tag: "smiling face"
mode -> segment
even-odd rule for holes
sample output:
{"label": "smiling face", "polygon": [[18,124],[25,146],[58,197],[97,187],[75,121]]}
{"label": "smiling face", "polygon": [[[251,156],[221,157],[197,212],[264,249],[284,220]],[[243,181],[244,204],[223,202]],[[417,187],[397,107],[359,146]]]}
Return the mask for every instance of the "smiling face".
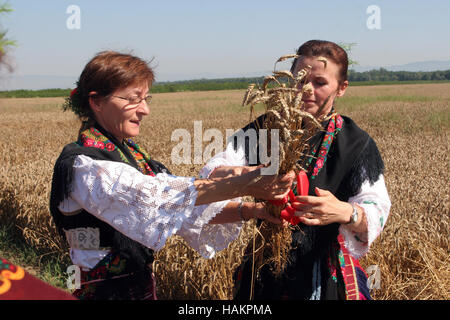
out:
{"label": "smiling face", "polygon": [[143,100],[138,104],[130,104],[129,101],[122,98],[136,98],[134,97],[145,98],[148,94],[149,88],[147,83],[140,85],[133,85],[116,90],[111,94],[104,98],[95,98],[95,92],[91,93],[92,96],[89,101],[97,122],[106,130],[113,135],[120,141],[124,139],[137,136],[140,131],[141,122],[144,116],[149,115],[149,109],[145,100]]}
{"label": "smiling face", "polygon": [[305,68],[309,65],[312,67],[306,79],[306,83],[310,82],[313,90],[311,94],[304,93],[302,98],[304,110],[310,113],[317,118],[321,116],[326,115],[331,111],[335,98],[343,96],[348,85],[348,81],[340,81],[339,72],[340,70],[338,65],[329,59],[326,62],[318,60],[318,57],[310,57],[306,56],[298,59],[294,69],[294,75],[296,75],[298,71]]}

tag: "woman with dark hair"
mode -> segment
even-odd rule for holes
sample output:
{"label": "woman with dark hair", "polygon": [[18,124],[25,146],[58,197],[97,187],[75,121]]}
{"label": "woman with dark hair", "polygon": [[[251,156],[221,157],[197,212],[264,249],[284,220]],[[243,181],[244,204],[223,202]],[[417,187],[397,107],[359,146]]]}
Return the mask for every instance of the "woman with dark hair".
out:
{"label": "woman with dark hair", "polygon": [[[302,69],[310,69],[306,81],[313,89],[302,96],[303,109],[313,115],[322,123],[323,131],[314,136],[309,143],[312,157],[299,158],[299,163],[306,169],[309,180],[309,196],[297,196],[292,204],[298,225],[292,228],[292,248],[289,253],[289,261],[281,276],[276,276],[272,273],[270,263],[254,271],[250,245],[241,265],[235,272],[235,299],[370,299],[366,275],[357,260],[368,252],[370,244],[379,236],[386,222],[391,205],[383,177],[384,164],[374,140],[348,117],[340,115],[334,108],[336,99],[344,95],[348,86],[347,74],[348,62],[347,53],[340,46],[328,41],[311,40],[300,46],[297,53],[298,57],[293,63],[291,70],[295,76]],[[229,171],[237,172],[249,163],[249,153],[254,147],[248,145],[236,146],[210,160],[207,166],[214,169],[212,176],[220,176]],[[247,126],[242,130],[264,128],[265,114]],[[241,157],[232,156],[233,150],[237,150]],[[223,159],[235,159],[224,163]]]}
{"label": "woman with dark hair", "polygon": [[213,179],[200,179],[173,176],[163,164],[151,158],[149,154],[131,139],[139,134],[143,118],[149,114],[149,89],[154,79],[152,70],[145,61],[131,55],[108,51],[99,53],[85,67],[65,107],[78,115],[82,122],[77,141],[65,146],[54,167],[50,204],[50,208],[55,224],[70,246],[70,256],[74,264],[81,268],[81,287],[73,294],[80,299],[156,299],[154,277],[152,272],[153,252],[162,248],[169,237],[176,234],[182,237],[205,257],[209,258],[237,237],[243,220],[255,217],[281,224],[281,220],[270,217],[262,205],[240,201],[240,197],[247,195],[268,199],[277,199],[287,194],[294,177],[293,172],[283,176],[260,175],[261,168],[253,168],[242,175]]}

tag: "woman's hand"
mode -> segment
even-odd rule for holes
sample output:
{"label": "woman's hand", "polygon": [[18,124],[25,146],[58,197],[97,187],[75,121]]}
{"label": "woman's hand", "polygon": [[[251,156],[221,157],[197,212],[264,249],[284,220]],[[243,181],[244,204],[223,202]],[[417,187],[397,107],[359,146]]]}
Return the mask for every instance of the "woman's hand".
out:
{"label": "woman's hand", "polygon": [[234,176],[238,176],[258,169],[263,166],[220,166],[213,170],[214,171],[210,174],[209,178],[224,178]]}
{"label": "woman's hand", "polygon": [[295,215],[299,217],[301,223],[312,226],[327,225],[333,223],[339,223],[344,224],[350,221],[350,218],[353,211],[353,208],[351,204],[338,200],[330,191],[321,189],[316,187],[315,192],[317,196],[295,196],[295,202],[291,205],[296,211]]}
{"label": "woman's hand", "polygon": [[[251,218],[255,218],[265,220],[274,224],[281,224],[283,220],[279,217],[275,217],[271,215],[264,204],[260,203],[256,203],[254,208],[253,211],[253,216],[251,216]],[[243,212],[243,217],[246,218],[245,212],[245,208]]]}
{"label": "woman's hand", "polygon": [[229,202],[222,211],[213,218],[207,223],[212,224],[217,224],[232,223],[244,220],[245,221],[255,218],[262,219],[275,224],[282,224],[282,219],[270,215],[263,203],[243,202],[239,210],[240,204],[239,202]]}
{"label": "woman's hand", "polygon": [[283,199],[288,193],[291,187],[293,181],[295,177],[295,172],[291,171],[285,174],[281,175],[261,175],[261,168],[251,171],[242,175],[242,177],[248,180],[244,187],[245,191],[245,195],[249,195],[254,197],[258,199],[267,200],[276,200]]}
{"label": "woman's hand", "polygon": [[283,199],[289,191],[295,176],[294,170],[284,175],[261,175],[261,167],[257,168],[251,167],[242,171],[240,175],[231,175],[226,177],[220,178],[198,179],[194,181],[194,185],[198,193],[195,204],[199,205],[245,196],[252,196],[258,199],[271,200]]}

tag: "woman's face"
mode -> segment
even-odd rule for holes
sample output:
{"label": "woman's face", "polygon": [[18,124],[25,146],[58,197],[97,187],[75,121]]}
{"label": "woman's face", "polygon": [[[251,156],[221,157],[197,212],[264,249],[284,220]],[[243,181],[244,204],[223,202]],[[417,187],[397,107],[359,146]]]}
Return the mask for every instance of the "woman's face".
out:
{"label": "woman's face", "polygon": [[[322,115],[326,115],[330,112],[336,97],[343,96],[348,85],[348,81],[345,81],[339,84],[339,66],[331,60],[326,61],[326,65],[323,61],[317,60],[318,57],[300,57],[297,62],[294,71],[295,76],[299,70],[306,68],[309,64],[312,67],[306,79],[306,83],[310,82],[313,90],[311,94],[304,93],[302,99],[304,103],[303,108],[317,118]],[[320,110],[322,105],[326,102],[324,109]],[[326,99],[330,97],[328,101]]]}
{"label": "woman's face", "polygon": [[120,142],[124,139],[137,136],[140,131],[141,122],[144,116],[149,115],[149,109],[146,100],[142,100],[139,104],[132,104],[126,99],[143,99],[147,97],[149,89],[147,83],[140,85],[132,85],[128,87],[119,89],[114,92],[105,98],[95,99],[95,96],[90,99],[91,107],[93,109],[97,122],[105,129],[116,137]]}

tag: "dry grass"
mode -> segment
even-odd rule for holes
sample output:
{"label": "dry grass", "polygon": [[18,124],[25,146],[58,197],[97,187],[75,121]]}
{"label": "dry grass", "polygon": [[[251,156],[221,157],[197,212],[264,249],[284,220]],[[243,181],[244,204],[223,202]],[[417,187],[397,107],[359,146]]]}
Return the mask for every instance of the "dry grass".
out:
{"label": "dry grass", "polygon": [[[337,106],[338,111],[351,117],[376,140],[386,165],[386,181],[393,205],[389,219],[382,235],[373,245],[369,254],[362,261],[363,266],[378,265],[381,271],[381,289],[371,291],[376,299],[449,299],[450,276],[449,257],[449,145],[450,84],[416,85],[361,87],[351,87]],[[0,124],[2,131],[0,142],[0,213],[2,221],[13,221],[31,245],[56,250],[63,248],[52,225],[48,210],[50,184],[53,165],[63,146],[74,139],[78,130],[78,121],[70,114],[59,111],[63,99],[50,98],[46,99],[0,99]],[[248,122],[248,110],[240,106],[244,91],[218,91],[159,94],[155,94],[150,116],[144,122],[144,130],[138,139],[156,159],[162,161],[177,175],[196,176],[202,165],[171,165],[170,160],[171,149],[177,144],[170,140],[172,130],[185,127],[193,136],[193,120],[203,120],[203,129],[218,128],[225,134],[225,128],[238,129]],[[197,299],[229,299],[232,294],[231,272],[239,262],[244,248],[252,235],[249,222],[238,240],[211,260],[202,259],[177,237],[172,237],[162,251],[158,252],[156,266],[160,298]]]}

